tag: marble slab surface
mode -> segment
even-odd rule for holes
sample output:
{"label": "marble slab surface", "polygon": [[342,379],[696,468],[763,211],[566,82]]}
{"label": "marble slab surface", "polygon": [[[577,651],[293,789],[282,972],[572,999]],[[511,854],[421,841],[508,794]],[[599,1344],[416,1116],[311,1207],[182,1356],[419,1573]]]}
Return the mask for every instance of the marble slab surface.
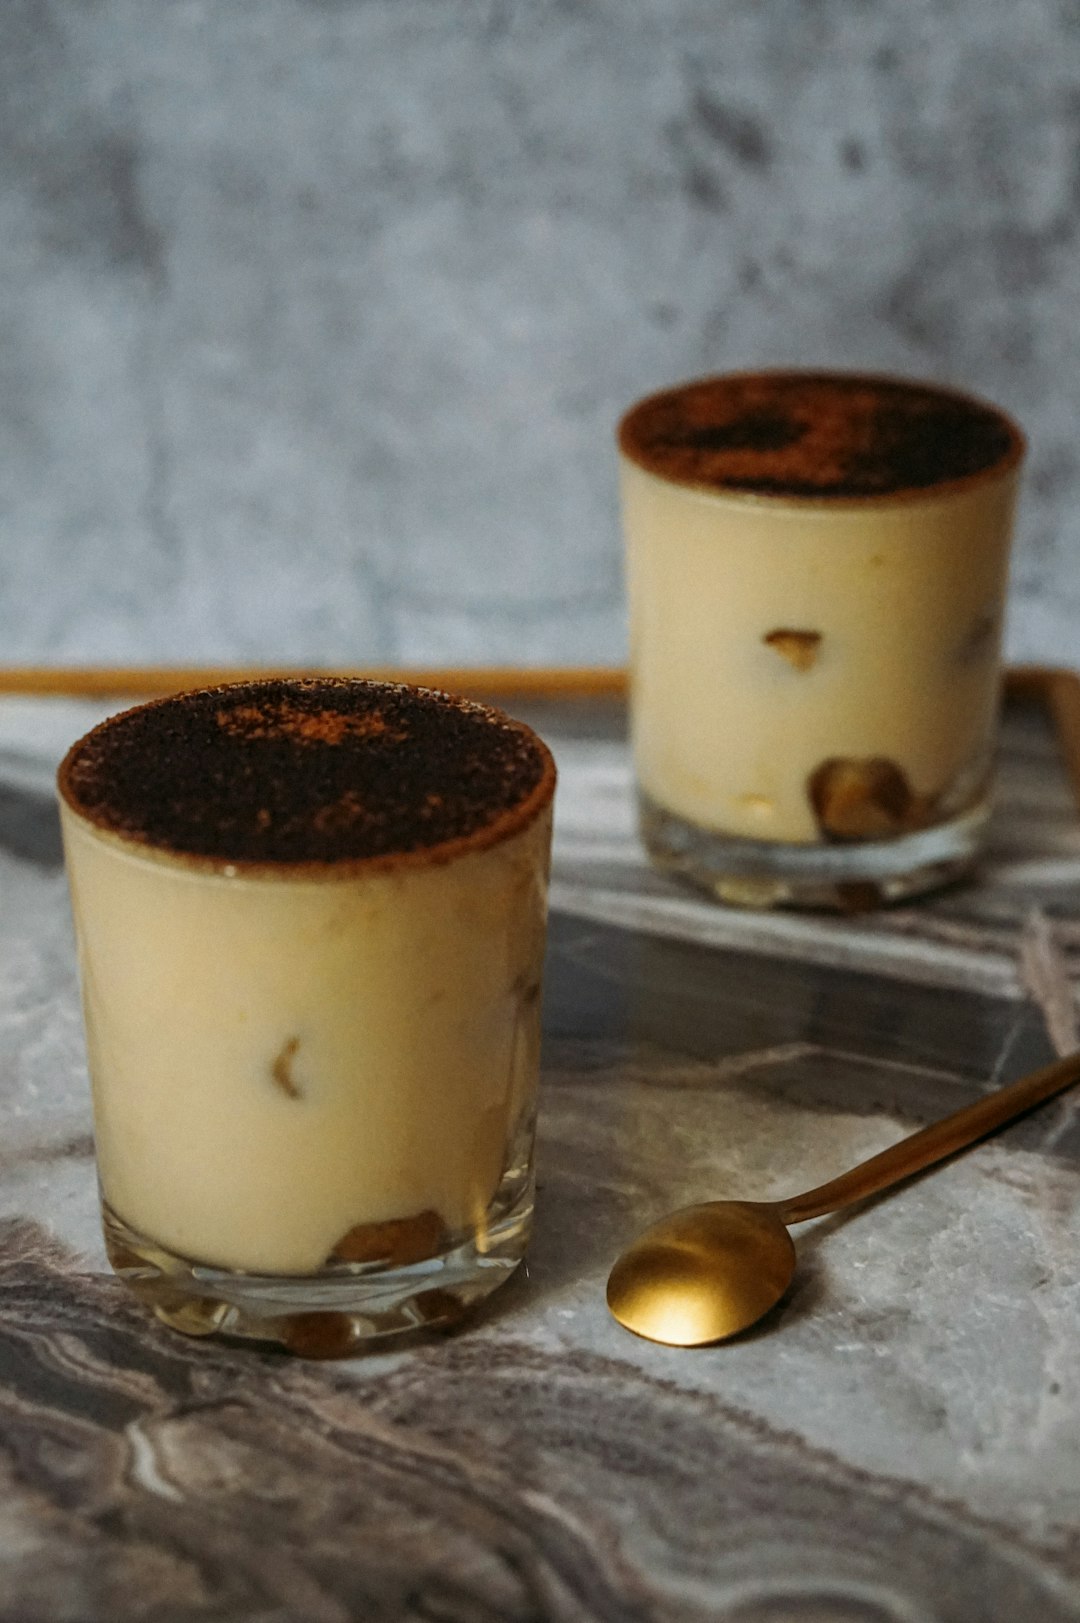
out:
{"label": "marble slab surface", "polygon": [[1080,1100],[1067,1096],[948,1167],[859,1211],[803,1228],[794,1291],[760,1330],[726,1347],[683,1353],[632,1339],[605,1314],[602,1281],[620,1244],[667,1207],[712,1195],[783,1195],[827,1177],[913,1128],[1075,1045],[1080,934],[1080,823],[1039,716],[1009,715],[992,843],[980,881],[918,906],[840,920],[725,912],[647,870],[634,840],[628,762],[618,710],[578,704],[529,712],[554,744],[561,769],[548,978],[536,1237],[526,1267],[463,1332],[332,1366],[184,1340],[153,1325],[106,1271],[97,1226],[90,1126],[70,931],[50,782],[60,752],[95,714],[80,704],[7,700],[0,715],[0,1623],[185,1623],[190,1620],[730,1620],[734,1623],[1047,1623],[1080,1618]]}

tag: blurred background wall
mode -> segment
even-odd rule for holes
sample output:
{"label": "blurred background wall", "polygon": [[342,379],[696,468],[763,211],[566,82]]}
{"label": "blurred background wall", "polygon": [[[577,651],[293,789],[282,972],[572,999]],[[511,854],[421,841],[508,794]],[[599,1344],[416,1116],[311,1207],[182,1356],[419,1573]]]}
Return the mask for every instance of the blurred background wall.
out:
{"label": "blurred background wall", "polygon": [[708,370],[789,362],[882,368],[958,383],[989,394],[1018,415],[1032,438],[1009,636],[1013,656],[1080,660],[1080,300],[1080,14],[1072,0],[1,0],[0,26],[0,660],[619,661],[625,653],[612,432],[618,412],[642,391]]}

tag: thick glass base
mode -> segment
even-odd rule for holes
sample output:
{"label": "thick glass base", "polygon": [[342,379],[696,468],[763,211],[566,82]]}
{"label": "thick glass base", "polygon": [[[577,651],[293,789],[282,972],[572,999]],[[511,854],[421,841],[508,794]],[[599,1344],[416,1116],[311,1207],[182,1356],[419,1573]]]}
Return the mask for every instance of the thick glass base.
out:
{"label": "thick glass base", "polygon": [[[222,1335],[275,1343],[300,1356],[316,1358],[345,1357],[362,1350],[372,1339],[453,1325],[508,1278],[524,1256],[531,1228],[534,1193],[530,1177],[509,1192],[505,1178],[487,1224],[464,1233],[445,1234],[434,1253],[415,1260],[401,1260],[403,1224],[372,1225],[364,1262],[334,1261],[314,1275],[276,1275],[247,1273],[208,1266],[174,1254],[127,1225],[102,1199],[105,1246],[112,1266],[161,1322],[190,1336]],[[380,1240],[387,1230],[395,1231],[394,1244],[379,1255]]]}
{"label": "thick glass base", "polygon": [[985,802],[935,827],[881,841],[799,845],[731,837],[696,826],[639,793],[640,835],[655,864],[688,880],[720,902],[739,907],[762,908],[786,906],[849,912],[867,910],[928,893],[956,880],[970,869],[978,854],[990,810]]}

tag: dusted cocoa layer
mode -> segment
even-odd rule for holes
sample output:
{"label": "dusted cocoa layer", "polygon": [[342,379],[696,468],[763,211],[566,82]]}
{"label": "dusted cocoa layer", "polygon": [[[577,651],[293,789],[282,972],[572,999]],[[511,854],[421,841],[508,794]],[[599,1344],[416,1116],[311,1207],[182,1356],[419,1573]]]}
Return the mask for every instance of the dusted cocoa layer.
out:
{"label": "dusted cocoa layer", "polygon": [[105,722],[72,747],[60,770],[60,791],[73,810],[107,833],[170,854],[245,865],[379,863],[485,847],[522,827],[552,795],[555,771],[548,751],[530,729],[495,710],[450,695],[394,684],[325,678],[240,683],[187,693],[138,707]]}
{"label": "dusted cocoa layer", "polygon": [[896,498],[967,481],[1019,462],[1025,446],[1021,432],[1004,413],[987,403],[959,392],[895,378],[843,373],[777,371],[704,378],[654,394],[634,406],[620,424],[619,443],[624,455],[647,471],[678,483],[767,496],[845,500]]}

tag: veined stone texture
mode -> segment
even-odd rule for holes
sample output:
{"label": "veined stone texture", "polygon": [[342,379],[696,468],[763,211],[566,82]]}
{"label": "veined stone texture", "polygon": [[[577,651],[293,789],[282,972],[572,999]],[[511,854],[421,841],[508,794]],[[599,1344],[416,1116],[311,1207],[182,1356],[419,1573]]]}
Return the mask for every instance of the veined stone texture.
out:
{"label": "veined stone texture", "polygon": [[722,909],[648,867],[635,836],[622,707],[542,704],[529,714],[551,741],[560,767],[539,1114],[537,1224],[525,1266],[458,1335],[382,1346],[339,1364],[309,1363],[165,1331],[103,1267],[75,963],[52,785],[58,754],[102,707],[9,696],[0,708],[0,1623],[765,1623],[1080,1623],[1080,1359],[1080,1089],[901,1189],[796,1230],[799,1264],[791,1292],[752,1334],[693,1353],[627,1335],[606,1312],[603,1284],[621,1247],[664,1212],[711,1197],[777,1198],[826,1180],[911,1131],[1078,1046],[1080,839],[1075,806],[1045,718],[1007,706],[997,806],[980,879],[913,906],[835,917]]}
{"label": "veined stone texture", "polygon": [[0,623],[5,661],[224,660],[576,663],[622,659],[625,642],[612,428],[622,408],[647,389],[711,370],[786,363],[879,368],[973,387],[1014,411],[1032,438],[1008,636],[1011,657],[1080,661],[1077,398],[1080,387],[1080,15],[1062,0],[635,0],[5,0],[0,12]]}

